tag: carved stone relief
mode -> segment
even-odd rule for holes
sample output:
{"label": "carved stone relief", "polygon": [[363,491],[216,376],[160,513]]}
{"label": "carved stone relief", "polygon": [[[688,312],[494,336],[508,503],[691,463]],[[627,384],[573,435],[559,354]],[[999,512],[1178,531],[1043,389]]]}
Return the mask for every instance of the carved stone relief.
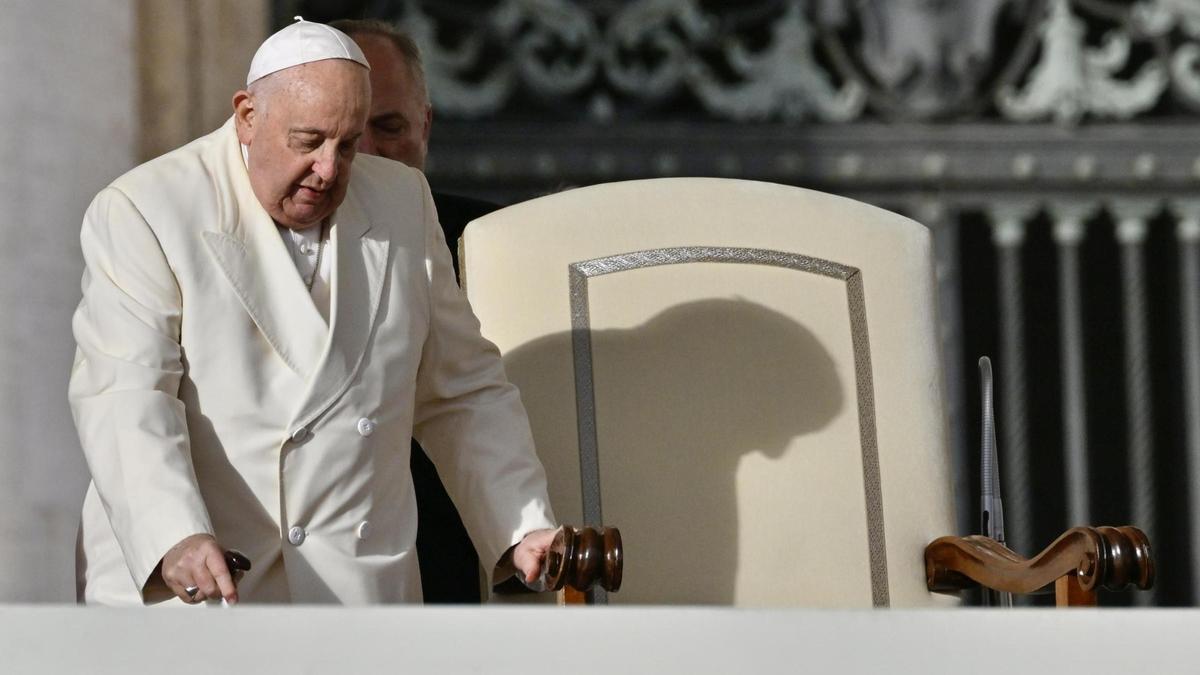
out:
{"label": "carved stone relief", "polygon": [[1054,121],[1065,124],[1200,112],[1200,4],[1191,0],[976,0],[764,0],[736,3],[717,0],[632,0],[628,2],[569,0],[503,0],[487,3],[437,3],[421,0],[371,2],[374,13],[395,19],[412,33],[424,50],[434,102],[441,117],[506,119],[533,105],[560,119],[616,120],[691,117],[734,121],[987,120],[1014,122]]}

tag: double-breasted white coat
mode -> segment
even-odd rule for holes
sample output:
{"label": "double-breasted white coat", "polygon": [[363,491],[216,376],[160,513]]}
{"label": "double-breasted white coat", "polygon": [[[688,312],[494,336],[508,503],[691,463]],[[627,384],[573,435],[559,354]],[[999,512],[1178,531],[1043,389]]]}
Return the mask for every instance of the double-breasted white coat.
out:
{"label": "double-breasted white coat", "polygon": [[389,160],[360,154],[354,161],[346,198],[330,220],[334,265],[329,325],[319,315],[272,221],[252,192],[232,119],[223,128],[125,174],[99,193],[85,215],[80,238],[86,266],[73,327],[78,346],[70,383],[70,402],[92,479],[83,508],[78,564],[81,597],[90,603],[141,604],[151,574],[167,549],[191,533],[206,532],[250,557],[254,567],[238,586],[242,601],[371,603],[421,600],[415,548],[417,517],[409,466],[409,436],[416,436],[434,461],[487,568],[531,529],[553,526],[544,479],[517,390],[507,382],[497,350],[479,335],[479,326],[457,286],[427,185],[419,172]]}

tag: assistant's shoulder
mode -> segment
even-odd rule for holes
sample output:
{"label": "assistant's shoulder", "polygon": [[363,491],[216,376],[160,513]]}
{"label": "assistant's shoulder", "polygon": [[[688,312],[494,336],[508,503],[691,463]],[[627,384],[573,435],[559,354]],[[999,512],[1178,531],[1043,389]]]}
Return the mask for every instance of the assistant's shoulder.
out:
{"label": "assistant's shoulder", "polygon": [[400,162],[361,153],[354,159],[351,188],[375,222],[387,221],[398,227],[422,231],[424,221],[433,217],[434,209],[429,187],[423,173]]}
{"label": "assistant's shoulder", "polygon": [[423,174],[419,171],[400,162],[373,155],[358,153],[353,162],[351,183],[359,190],[376,198],[385,198],[390,195],[395,198],[404,199],[428,190]]}

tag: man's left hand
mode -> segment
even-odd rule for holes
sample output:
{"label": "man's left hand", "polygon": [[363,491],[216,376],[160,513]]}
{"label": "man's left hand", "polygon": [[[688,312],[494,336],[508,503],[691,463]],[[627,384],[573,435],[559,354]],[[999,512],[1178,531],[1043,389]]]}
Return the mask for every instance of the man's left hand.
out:
{"label": "man's left hand", "polygon": [[557,529],[541,529],[529,532],[520,542],[506,552],[497,565],[497,580],[502,580],[507,577],[509,573],[518,574],[528,585],[536,582],[540,576],[550,547],[553,542]]}

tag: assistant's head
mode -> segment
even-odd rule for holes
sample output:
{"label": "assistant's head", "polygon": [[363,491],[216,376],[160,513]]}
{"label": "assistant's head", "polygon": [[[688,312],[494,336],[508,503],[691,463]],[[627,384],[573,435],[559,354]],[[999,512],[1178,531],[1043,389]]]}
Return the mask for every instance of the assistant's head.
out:
{"label": "assistant's head", "polygon": [[247,165],[252,190],[268,214],[281,226],[300,228],[316,225],[335,210],[345,197],[356,147],[366,126],[371,97],[367,62],[351,39],[325,25],[300,21],[268,38],[252,61],[247,89],[237,92],[233,99],[238,140],[248,148]]}
{"label": "assistant's head", "polygon": [[423,71],[419,49],[411,38],[390,24],[376,20],[338,20],[331,24],[351,37],[358,44],[371,66],[370,79],[372,99],[368,124],[359,144],[360,151],[398,161],[422,170],[425,166],[432,121],[432,110]]}

